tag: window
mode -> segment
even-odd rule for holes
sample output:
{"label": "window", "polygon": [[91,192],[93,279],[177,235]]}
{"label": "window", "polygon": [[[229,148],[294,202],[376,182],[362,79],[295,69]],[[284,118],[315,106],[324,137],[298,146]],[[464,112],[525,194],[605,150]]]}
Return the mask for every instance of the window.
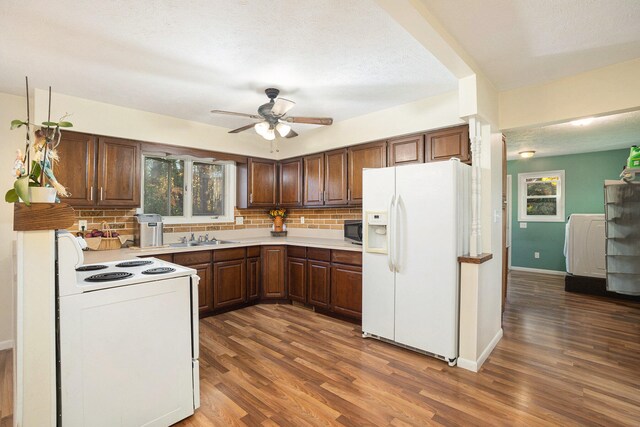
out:
{"label": "window", "polygon": [[564,170],[550,171],[530,173],[518,174],[518,221],[544,222],[564,222]]}
{"label": "window", "polygon": [[143,160],[143,175],[142,184],[143,206],[141,210],[144,213],[156,213],[162,215],[166,223],[197,223],[228,222],[233,221],[233,215],[235,187],[235,167],[232,163],[208,161],[204,159],[198,159],[144,155]]}

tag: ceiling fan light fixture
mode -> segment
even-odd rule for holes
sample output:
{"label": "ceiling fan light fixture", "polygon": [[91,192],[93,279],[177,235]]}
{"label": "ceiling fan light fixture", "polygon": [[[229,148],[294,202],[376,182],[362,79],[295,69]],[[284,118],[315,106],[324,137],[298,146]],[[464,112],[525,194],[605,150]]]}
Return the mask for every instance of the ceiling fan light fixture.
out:
{"label": "ceiling fan light fixture", "polygon": [[270,127],[269,123],[265,122],[259,122],[254,125],[255,132],[262,136],[266,138],[265,134],[266,134],[267,130],[268,132]]}
{"label": "ceiling fan light fixture", "polygon": [[281,137],[285,137],[289,134],[291,130],[291,126],[288,125],[284,123],[279,123],[276,125],[276,129],[278,133]]}
{"label": "ceiling fan light fixture", "polygon": [[274,129],[267,129],[267,131],[261,136],[267,140],[271,141],[275,139],[276,137]]}

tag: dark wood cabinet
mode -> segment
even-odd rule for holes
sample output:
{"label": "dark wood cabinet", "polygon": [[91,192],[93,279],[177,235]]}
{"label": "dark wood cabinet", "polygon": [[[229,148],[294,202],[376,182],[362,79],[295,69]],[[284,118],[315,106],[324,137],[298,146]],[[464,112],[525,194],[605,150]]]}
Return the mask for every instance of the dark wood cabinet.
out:
{"label": "dark wood cabinet", "polygon": [[306,269],[307,262],[305,259],[288,257],[287,260],[287,274],[288,294],[290,299],[296,301],[303,303],[307,303],[307,292]]}
{"label": "dark wood cabinet", "polygon": [[336,313],[351,317],[360,319],[362,315],[362,267],[337,264],[331,265],[331,309]]}
{"label": "dark wood cabinet", "polygon": [[325,177],[324,200],[325,205],[347,205],[347,149],[341,149],[325,153]]}
{"label": "dark wood cabinet", "polygon": [[276,205],[277,201],[277,161],[273,160],[249,158],[246,163],[238,163],[236,166],[236,204],[238,208],[259,207],[271,207]]}
{"label": "dark wood cabinet", "polygon": [[427,133],[425,145],[427,162],[447,160],[453,157],[459,158],[462,162],[469,163],[471,162],[470,150],[469,131],[467,124],[440,130]]}
{"label": "dark wood cabinet", "polygon": [[304,169],[303,202],[304,206],[312,206],[323,205],[324,195],[324,154],[321,153],[304,157],[303,162]]}
{"label": "dark wood cabinet", "polygon": [[418,163],[424,163],[425,159],[425,135],[423,134],[390,139],[388,142],[388,158],[389,166],[395,166]]}
{"label": "dark wood cabinet", "polygon": [[360,145],[348,148],[348,204],[353,205],[358,205],[362,204],[363,191],[362,188],[362,171],[366,168],[379,168],[386,167],[387,164],[386,141],[381,141],[372,143]]}
{"label": "dark wood cabinet", "polygon": [[206,264],[192,265],[190,267],[195,269],[200,279],[198,286],[198,304],[200,313],[208,312],[214,309],[212,267],[210,263]]}
{"label": "dark wood cabinet", "polygon": [[307,272],[308,292],[308,303],[315,306],[323,308],[329,308],[330,299],[331,267],[329,262],[313,260],[308,260]]}
{"label": "dark wood cabinet", "polygon": [[70,194],[70,196],[63,199],[63,202],[75,207],[90,207],[95,205],[95,179],[96,157],[96,138],[91,135],[81,133],[69,132],[63,132],[61,140],[57,150],[60,161],[54,164],[54,173],[58,181],[65,186]]}
{"label": "dark wood cabinet", "polygon": [[141,159],[139,142],[113,138],[98,137],[97,186],[97,205],[107,207],[140,207],[140,189],[141,171],[140,167]]}
{"label": "dark wood cabinet", "polygon": [[262,271],[262,298],[269,299],[282,299],[287,298],[287,293],[285,279],[285,246],[277,246],[271,245],[261,247]]}
{"label": "dark wood cabinet", "polygon": [[218,262],[213,262],[213,308],[217,309],[240,304],[246,302],[246,260],[244,258],[235,260]]}
{"label": "dark wood cabinet", "polygon": [[248,301],[252,301],[258,299],[260,296],[260,287],[262,271],[261,270],[261,261],[260,257],[254,257],[250,258],[247,258],[247,297]]}
{"label": "dark wood cabinet", "polygon": [[131,208],[140,206],[141,161],[140,142],[116,138],[96,137],[91,135],[67,131],[63,133],[61,143],[57,149],[61,160],[55,167],[55,175],[59,182],[66,186],[71,195],[63,201],[75,207],[122,207]]}
{"label": "dark wood cabinet", "polygon": [[279,173],[279,205],[285,207],[295,207],[302,206],[303,186],[303,162],[301,158],[296,159],[291,159],[280,162]]}

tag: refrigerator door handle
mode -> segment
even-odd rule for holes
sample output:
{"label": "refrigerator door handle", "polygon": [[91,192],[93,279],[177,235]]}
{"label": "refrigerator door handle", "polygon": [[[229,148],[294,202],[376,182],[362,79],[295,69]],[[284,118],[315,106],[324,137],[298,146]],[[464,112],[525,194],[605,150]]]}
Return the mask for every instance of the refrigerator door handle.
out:
{"label": "refrigerator door handle", "polygon": [[389,270],[394,273],[395,268],[393,256],[394,240],[392,227],[393,221],[392,221],[395,204],[395,195],[393,195],[390,200],[389,205],[389,215],[387,229],[387,242],[388,252],[387,257]]}
{"label": "refrigerator door handle", "polygon": [[401,210],[401,206],[402,201],[400,195],[398,195],[395,205],[394,220],[394,247],[393,251],[394,255],[394,259],[393,263],[395,272],[399,272],[400,268],[401,248],[402,228],[402,224],[400,220]]}

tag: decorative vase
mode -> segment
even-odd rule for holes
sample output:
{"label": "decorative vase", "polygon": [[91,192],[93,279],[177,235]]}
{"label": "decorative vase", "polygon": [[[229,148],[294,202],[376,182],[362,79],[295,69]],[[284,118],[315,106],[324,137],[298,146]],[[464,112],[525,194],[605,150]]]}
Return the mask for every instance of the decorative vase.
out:
{"label": "decorative vase", "polygon": [[31,203],[54,203],[56,198],[56,189],[49,187],[29,187],[30,199]]}
{"label": "decorative vase", "polygon": [[283,231],[283,219],[281,216],[277,216],[275,217],[274,218],[274,231],[279,232]]}

